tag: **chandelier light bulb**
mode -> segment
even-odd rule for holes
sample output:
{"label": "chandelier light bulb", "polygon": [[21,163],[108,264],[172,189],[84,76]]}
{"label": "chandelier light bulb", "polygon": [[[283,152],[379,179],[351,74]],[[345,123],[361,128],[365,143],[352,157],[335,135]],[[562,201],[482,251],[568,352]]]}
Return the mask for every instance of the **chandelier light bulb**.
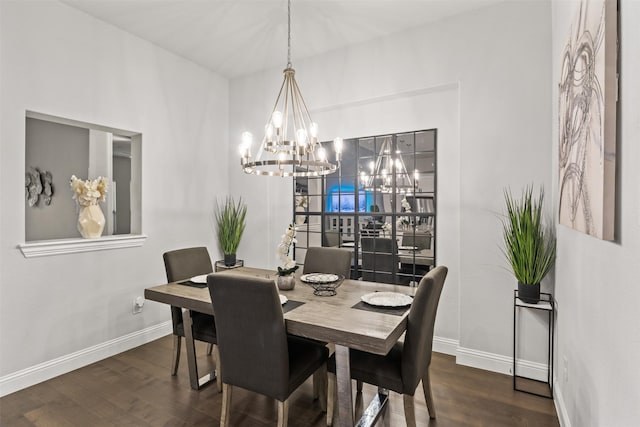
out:
{"label": "chandelier light bulb", "polygon": [[369,163],[369,167],[371,171],[372,176],[373,175],[375,171],[375,165],[374,161],[370,161]]}
{"label": "chandelier light bulb", "polygon": [[417,182],[419,179],[419,175],[420,177],[419,171],[416,169],[414,172],[414,177]]}
{"label": "chandelier light bulb", "polygon": [[251,132],[246,131],[241,134],[242,145],[246,146],[247,148],[250,147],[253,141],[253,137]]}
{"label": "chandelier light bulb", "polygon": [[272,117],[272,121],[273,125],[276,129],[280,129],[282,127],[283,117],[282,113],[281,112],[277,110],[273,112]]}
{"label": "chandelier light bulb", "polygon": [[267,141],[272,141],[274,132],[273,124],[269,123],[265,126],[265,134]]}
{"label": "chandelier light bulb", "polygon": [[309,132],[312,138],[317,138],[319,127],[318,129],[318,124],[314,122],[311,122],[309,128]]}
{"label": "chandelier light bulb", "polygon": [[302,147],[306,145],[307,139],[307,133],[305,129],[301,128],[296,131],[296,140],[299,147]]}
{"label": "chandelier light bulb", "polygon": [[319,160],[324,161],[327,159],[326,151],[324,147],[319,147],[317,150],[317,152]]}

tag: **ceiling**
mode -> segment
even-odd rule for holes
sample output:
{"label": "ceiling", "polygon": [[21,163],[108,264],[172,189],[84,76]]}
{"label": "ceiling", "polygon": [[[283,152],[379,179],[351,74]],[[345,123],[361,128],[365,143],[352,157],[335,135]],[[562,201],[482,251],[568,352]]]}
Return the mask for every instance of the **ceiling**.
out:
{"label": "ceiling", "polygon": [[[287,57],[287,0],[61,0],[66,4],[142,38],[228,78],[232,78],[275,66],[285,66]],[[295,66],[295,60],[366,41],[486,6],[502,0],[294,0],[292,4],[292,61]]]}

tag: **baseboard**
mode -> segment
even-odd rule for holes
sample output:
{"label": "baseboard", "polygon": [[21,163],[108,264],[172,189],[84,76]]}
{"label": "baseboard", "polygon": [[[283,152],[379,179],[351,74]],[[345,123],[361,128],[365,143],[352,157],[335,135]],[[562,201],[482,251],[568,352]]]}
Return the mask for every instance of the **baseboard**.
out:
{"label": "baseboard", "polygon": [[458,340],[434,336],[433,341],[433,345],[432,349],[436,352],[454,356],[458,355],[457,354],[458,344]]}
{"label": "baseboard", "polygon": [[167,321],[120,337],[55,359],[0,377],[0,397],[31,386],[98,361],[147,343],[172,333],[171,321]]}
{"label": "baseboard", "polygon": [[568,414],[565,402],[563,397],[562,388],[558,384],[557,379],[554,383],[554,401],[556,409],[558,416],[560,427],[571,427],[571,423]]}
{"label": "baseboard", "polygon": [[[456,355],[456,363],[463,365],[490,371],[511,375],[513,374],[513,361],[512,357],[496,354],[468,348],[458,347]],[[547,376],[548,370],[546,364],[538,363],[525,360],[517,360],[516,365],[518,375],[541,381],[547,381]]]}

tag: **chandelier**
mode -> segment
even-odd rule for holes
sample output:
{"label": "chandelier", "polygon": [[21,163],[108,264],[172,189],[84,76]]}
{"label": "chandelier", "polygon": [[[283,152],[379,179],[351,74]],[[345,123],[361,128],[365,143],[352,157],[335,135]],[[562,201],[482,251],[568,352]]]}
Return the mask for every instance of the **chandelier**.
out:
{"label": "chandelier", "polygon": [[[243,132],[240,148],[241,165],[245,173],[254,175],[307,177],[325,175],[335,172],[338,166],[329,162],[325,148],[318,141],[318,124],[312,121],[305,102],[295,78],[295,71],[292,67],[291,60],[291,0],[288,0],[288,48],[287,65],[284,71],[284,79],[268,122],[265,126],[264,136],[255,159],[251,162],[251,146],[253,139],[251,132]],[[336,152],[336,160],[339,165],[342,148],[342,139],[337,137],[334,141],[334,148]]]}
{"label": "chandelier", "polygon": [[384,139],[381,145],[379,153],[375,161],[371,161],[368,166],[369,171],[360,171],[360,184],[366,191],[375,191],[385,193],[392,193],[394,188],[393,178],[395,174],[395,192],[401,194],[413,194],[414,188],[418,186],[419,174],[417,170],[413,172],[413,178],[408,172],[404,161],[399,151],[392,152],[392,139],[389,137]]}

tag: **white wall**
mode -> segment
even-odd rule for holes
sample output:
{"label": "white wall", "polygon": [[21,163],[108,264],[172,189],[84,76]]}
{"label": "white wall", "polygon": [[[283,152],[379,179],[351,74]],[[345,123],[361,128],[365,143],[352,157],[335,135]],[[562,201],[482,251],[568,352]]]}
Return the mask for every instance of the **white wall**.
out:
{"label": "white wall", "polygon": [[[1,145],[0,166],[0,383],[9,375],[119,338],[169,320],[169,310],[165,305],[148,302],[141,315],[131,315],[133,298],[142,294],[145,287],[166,281],[161,253],[180,246],[207,245],[213,258],[219,257],[211,220],[214,197],[226,195],[228,172],[225,163],[212,162],[226,144],[228,120],[228,84],[225,79],[139,39],[58,2],[23,2],[1,1],[0,6],[0,141]],[[24,166],[25,162],[25,110],[38,112],[142,133],[142,226],[148,238],[143,247],[25,259],[15,245],[25,242]],[[56,189],[56,198],[72,197],[70,191],[63,186]]]}
{"label": "white wall", "polygon": [[[620,0],[620,100],[618,112],[617,167],[616,242],[601,241],[558,224],[558,255],[556,265],[556,277],[558,364],[556,388],[556,401],[562,425],[575,427],[606,426],[626,427],[637,426],[640,418],[640,370],[637,365],[640,358],[640,332],[638,270],[640,263],[640,145],[637,140],[640,133],[640,52],[638,45],[640,38],[640,2],[633,0]],[[552,164],[556,207],[557,203],[558,164],[557,103],[560,60],[578,4],[574,2],[554,2],[553,13],[553,116],[554,130]],[[568,380],[564,378],[563,367],[565,357],[568,365]]]}
{"label": "white wall", "polygon": [[[550,72],[550,4],[545,1],[521,1],[506,3],[307,60],[297,61],[294,49],[293,60],[300,87],[314,119],[321,125],[321,139],[363,136],[438,127],[438,263],[450,266],[450,273],[439,310],[435,335],[475,356],[475,363],[508,372],[511,352],[512,305],[515,280],[503,267],[505,263],[499,250],[501,228],[497,213],[501,212],[503,187],[508,186],[518,190],[524,185],[534,183],[548,187],[551,179]],[[291,208],[291,180],[246,176],[241,171],[236,147],[243,129],[260,135],[282,79],[281,67],[230,81],[229,180],[231,193],[241,195],[249,201],[247,234],[260,239],[244,239],[239,249],[239,255],[253,265],[273,268],[275,248],[290,218]],[[546,349],[537,348],[528,356],[538,362],[544,361]],[[546,339],[538,332],[528,337],[533,343]]]}

